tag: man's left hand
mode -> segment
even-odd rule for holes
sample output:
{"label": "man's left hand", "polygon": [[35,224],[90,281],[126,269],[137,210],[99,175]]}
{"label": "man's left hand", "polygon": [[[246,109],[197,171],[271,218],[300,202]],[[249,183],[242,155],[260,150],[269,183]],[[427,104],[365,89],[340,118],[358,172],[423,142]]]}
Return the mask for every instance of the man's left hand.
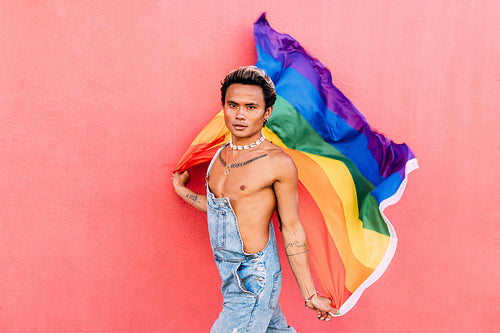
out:
{"label": "man's left hand", "polygon": [[328,321],[330,321],[332,317],[331,313],[335,314],[339,311],[331,306],[331,301],[329,298],[317,295],[316,295],[308,302],[307,302],[306,306],[311,309],[316,311],[318,316],[318,319]]}

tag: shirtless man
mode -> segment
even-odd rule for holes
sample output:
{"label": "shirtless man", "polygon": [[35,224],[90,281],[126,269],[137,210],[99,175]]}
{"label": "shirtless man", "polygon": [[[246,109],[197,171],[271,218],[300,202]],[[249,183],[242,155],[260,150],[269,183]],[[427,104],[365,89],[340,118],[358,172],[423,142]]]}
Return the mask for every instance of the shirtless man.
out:
{"label": "shirtless man", "polygon": [[317,294],[309,267],[307,238],[298,216],[297,168],[291,158],[275,145],[264,139],[260,131],[272,113],[276,95],[272,81],[263,71],[250,65],[231,72],[222,83],[221,92],[225,123],[232,135],[232,142],[221,147],[214,157],[207,171],[207,195],[201,195],[186,187],[189,180],[188,170],[182,173],[175,172],[172,179],[176,193],[192,206],[207,214],[210,238],[214,256],[222,281],[223,309],[210,332],[296,332],[287,324],[278,302],[281,286],[281,269],[271,217],[276,207],[281,219],[282,234],[288,259],[306,306],[317,312],[319,319],[328,321],[337,310],[331,307],[331,300]]}

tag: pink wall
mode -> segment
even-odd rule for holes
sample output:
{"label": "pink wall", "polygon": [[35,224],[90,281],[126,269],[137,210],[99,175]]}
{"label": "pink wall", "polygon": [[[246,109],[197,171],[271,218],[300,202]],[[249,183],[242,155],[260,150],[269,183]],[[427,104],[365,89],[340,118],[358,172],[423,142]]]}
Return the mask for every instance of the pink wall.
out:
{"label": "pink wall", "polygon": [[[204,124],[219,110],[219,82],[229,69],[256,62],[251,25],[264,10],[275,29],[291,34],[333,71],[334,82],[362,111],[374,127],[400,142],[407,142],[420,160],[421,169],[411,175],[406,194],[398,205],[385,210],[399,234],[399,246],[392,264],[379,281],[365,292],[353,311],[329,324],[322,323],[305,310],[287,264],[281,301],[289,321],[301,332],[487,332],[500,325],[499,248],[499,121],[500,72],[499,1],[416,1],[309,1],[224,1],[96,1],[1,1],[0,11],[0,332],[207,332],[220,309],[219,281],[210,251],[204,217],[177,198],[169,185],[170,173],[180,155]],[[193,169],[195,187],[202,190],[203,167]]]}

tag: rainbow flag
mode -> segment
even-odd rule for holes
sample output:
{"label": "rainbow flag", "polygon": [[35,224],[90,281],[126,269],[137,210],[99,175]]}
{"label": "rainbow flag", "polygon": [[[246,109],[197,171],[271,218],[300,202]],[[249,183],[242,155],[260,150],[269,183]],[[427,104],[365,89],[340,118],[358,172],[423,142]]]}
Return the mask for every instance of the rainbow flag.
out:
{"label": "rainbow flag", "polygon": [[[272,115],[263,131],[266,138],[279,146],[291,156],[298,168],[299,182],[299,214],[309,242],[311,266],[322,289],[333,301],[332,305],[340,311],[340,315],[347,313],[355,304],[364,290],[381,276],[389,264],[395,252],[397,241],[394,229],[383,213],[384,208],[398,201],[404,191],[408,173],[419,167],[417,161],[406,144],[396,144],[384,136],[372,130],[361,113],[353,105],[333,84],[328,69],[304,50],[298,42],[288,35],[278,33],[271,28],[263,13],[253,27],[258,57],[257,67],[264,69],[272,79],[275,84],[278,97]],[[230,140],[230,132],[225,128],[222,110],[209,123],[195,139],[177,164],[176,169],[181,171],[199,163],[208,162],[213,156],[217,148]]]}

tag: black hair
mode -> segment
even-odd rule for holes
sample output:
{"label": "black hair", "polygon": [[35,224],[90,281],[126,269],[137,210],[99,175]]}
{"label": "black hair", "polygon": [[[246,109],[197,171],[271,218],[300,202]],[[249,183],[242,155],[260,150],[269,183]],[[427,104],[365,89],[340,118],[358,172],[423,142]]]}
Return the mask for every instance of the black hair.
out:
{"label": "black hair", "polygon": [[221,83],[221,99],[223,107],[225,103],[225,98],[228,87],[232,84],[240,83],[240,84],[261,86],[263,92],[266,109],[274,105],[276,98],[275,86],[270,77],[265,72],[265,71],[255,66],[244,66],[230,72]]}

